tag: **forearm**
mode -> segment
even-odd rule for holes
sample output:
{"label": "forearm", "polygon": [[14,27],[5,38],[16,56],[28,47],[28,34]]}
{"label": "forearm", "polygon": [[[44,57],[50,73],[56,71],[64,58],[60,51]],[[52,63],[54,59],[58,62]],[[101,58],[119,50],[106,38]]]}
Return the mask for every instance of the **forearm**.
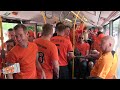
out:
{"label": "forearm", "polygon": [[43,69],[40,63],[38,61],[36,64],[37,69],[42,72],[43,70]]}
{"label": "forearm", "polygon": [[86,51],[86,56],[90,55],[89,54],[89,50]]}
{"label": "forearm", "polygon": [[54,69],[54,73],[56,78],[58,79],[59,77],[59,66],[55,66]]}
{"label": "forearm", "polygon": [[44,71],[40,63],[38,61],[36,62],[36,66],[38,70],[39,72],[40,70],[41,76],[40,78],[42,79],[46,79],[46,76]]}
{"label": "forearm", "polygon": [[97,54],[90,54],[91,57],[98,58],[99,55]]}
{"label": "forearm", "polygon": [[52,61],[53,69],[54,73],[53,73],[56,79],[57,78],[58,80],[59,76],[59,64],[58,60],[54,60]]}
{"label": "forearm", "polygon": [[70,60],[76,57],[73,53],[69,53],[69,60]]}
{"label": "forearm", "polygon": [[100,55],[101,54],[96,53],[98,54],[89,54],[90,57],[97,59],[99,59]]}

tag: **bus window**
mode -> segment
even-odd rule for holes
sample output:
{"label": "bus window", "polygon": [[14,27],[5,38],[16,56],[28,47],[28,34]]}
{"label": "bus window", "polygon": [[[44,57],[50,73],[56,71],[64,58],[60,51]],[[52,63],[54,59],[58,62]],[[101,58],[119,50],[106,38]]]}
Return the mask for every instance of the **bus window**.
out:
{"label": "bus window", "polygon": [[106,30],[105,35],[109,35],[109,25],[110,24],[106,25],[105,29],[106,27]]}
{"label": "bus window", "polygon": [[118,30],[119,23],[119,19],[118,19],[114,21],[113,22],[113,36],[115,40],[115,44],[113,50],[117,51],[116,50],[117,47],[115,46],[117,46],[118,38],[118,32],[119,28]]}

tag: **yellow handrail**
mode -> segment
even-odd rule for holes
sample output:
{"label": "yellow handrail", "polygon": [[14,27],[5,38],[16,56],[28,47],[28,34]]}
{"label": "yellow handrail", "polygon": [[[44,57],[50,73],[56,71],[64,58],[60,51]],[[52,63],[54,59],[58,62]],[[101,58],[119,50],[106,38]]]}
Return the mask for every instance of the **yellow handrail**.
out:
{"label": "yellow handrail", "polygon": [[84,22],[86,22],[81,18],[80,18],[79,14],[77,14],[73,11],[70,12],[73,14],[79,19]]}
{"label": "yellow handrail", "polygon": [[41,15],[43,16],[44,22],[46,25],[46,17],[43,11],[41,11]]}
{"label": "yellow handrail", "polygon": [[[76,21],[78,17],[77,16],[79,15],[80,11],[78,11],[77,15],[75,19],[74,24],[73,37],[73,51],[74,53],[75,43],[75,29]],[[72,69],[72,79],[74,79],[74,59],[73,57]]]}
{"label": "yellow handrail", "polygon": [[[5,67],[5,61],[4,63],[5,53],[4,48],[4,44],[3,40],[4,40],[3,34],[2,23],[2,17],[0,15],[0,31],[1,37],[0,35],[1,39],[1,44],[2,48],[1,52],[2,62],[2,67]],[[4,75],[5,79],[7,79],[6,75]]]}

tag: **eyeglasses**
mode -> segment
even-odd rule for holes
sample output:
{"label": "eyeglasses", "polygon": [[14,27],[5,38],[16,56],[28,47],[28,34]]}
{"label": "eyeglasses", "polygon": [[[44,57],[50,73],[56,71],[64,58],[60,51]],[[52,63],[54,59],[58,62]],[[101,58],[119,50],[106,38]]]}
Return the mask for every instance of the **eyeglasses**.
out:
{"label": "eyeglasses", "polygon": [[83,39],[83,37],[78,37],[81,39]]}

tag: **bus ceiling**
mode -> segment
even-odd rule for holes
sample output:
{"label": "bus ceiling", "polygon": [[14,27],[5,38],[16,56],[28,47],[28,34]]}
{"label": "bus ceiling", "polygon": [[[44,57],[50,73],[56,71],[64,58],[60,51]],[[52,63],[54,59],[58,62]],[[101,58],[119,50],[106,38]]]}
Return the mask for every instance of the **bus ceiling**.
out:
{"label": "bus ceiling", "polygon": [[10,19],[2,17],[2,22],[13,23],[23,23],[23,24],[27,22],[28,22],[28,20],[24,20],[14,19]]}
{"label": "bus ceiling", "polygon": [[[46,23],[50,23],[53,24],[60,21],[63,22],[67,23],[68,24],[73,24],[76,16],[78,18],[77,21],[79,24],[81,21],[84,22],[86,25],[91,26],[101,26],[105,25],[110,21],[118,17],[119,15],[120,17],[120,12],[118,11],[80,11],[79,15],[77,15],[77,12],[79,11],[0,11],[0,14],[3,18],[3,22],[16,23],[21,23],[21,21],[24,23],[29,22],[31,21],[36,23],[39,24],[44,24],[46,19]],[[45,16],[45,18],[42,17]]]}

